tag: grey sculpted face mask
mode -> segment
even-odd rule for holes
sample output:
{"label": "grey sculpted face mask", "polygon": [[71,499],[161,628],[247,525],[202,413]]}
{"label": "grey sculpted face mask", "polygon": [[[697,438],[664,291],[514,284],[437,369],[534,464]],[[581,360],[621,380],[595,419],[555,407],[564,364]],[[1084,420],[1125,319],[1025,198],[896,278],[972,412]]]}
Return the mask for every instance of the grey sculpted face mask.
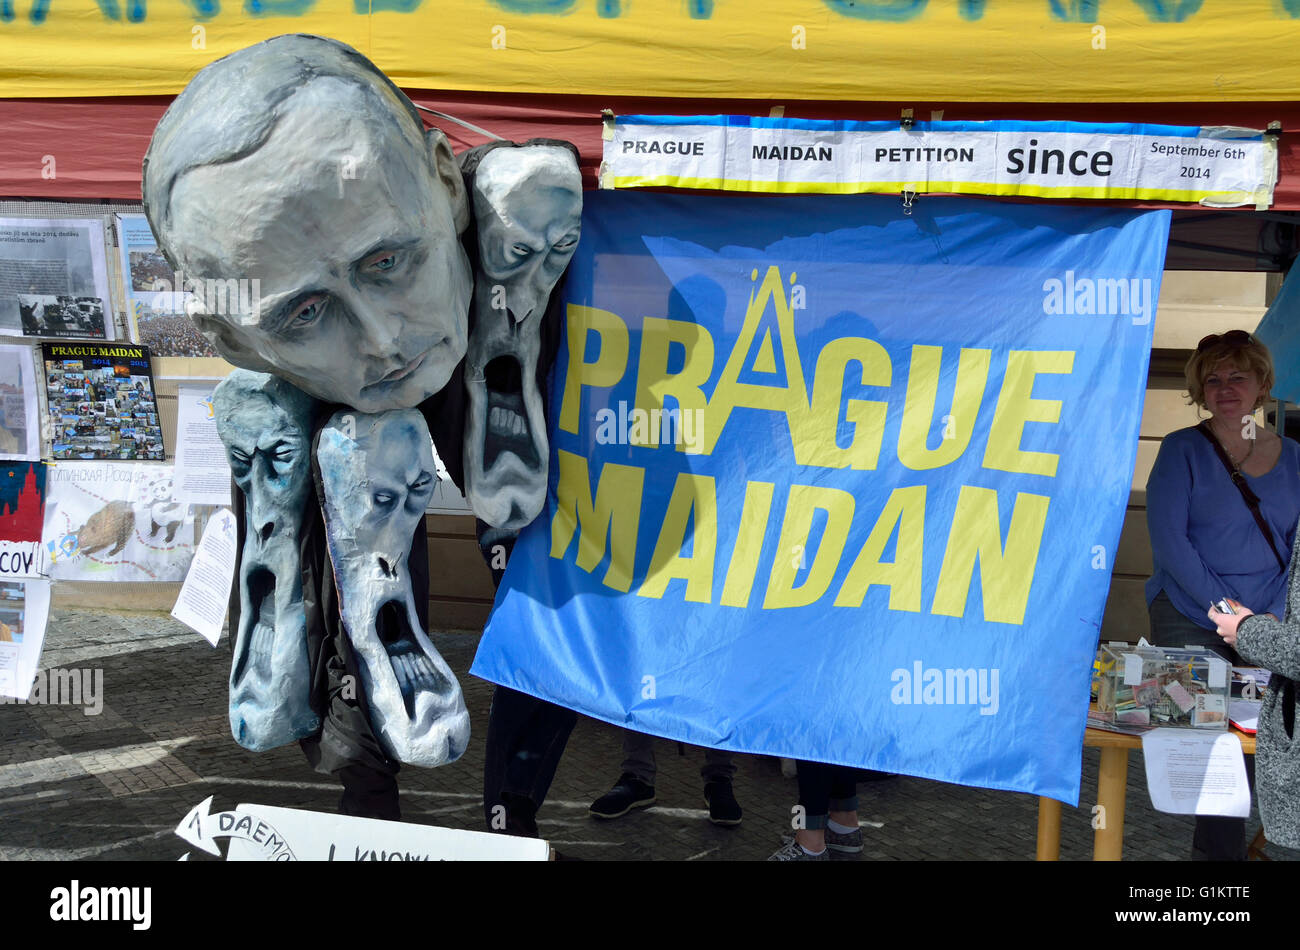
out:
{"label": "grey sculpted face mask", "polygon": [[309,703],[310,682],[300,568],[299,539],[301,520],[311,486],[310,441],[314,401],[277,377],[236,369],[217,388],[213,399],[216,422],[236,482],[245,497],[245,532],[239,577],[241,609],[230,679],[230,721],[233,737],[249,750],[262,751],[313,734],[320,724]]}
{"label": "grey sculpted face mask", "polygon": [[403,763],[431,767],[455,760],[467,748],[470,720],[458,682],[421,627],[415,606],[408,561],[415,525],[423,517],[437,479],[428,429],[419,411],[407,410],[368,415],[344,410],[335,414],[321,431],[317,445],[328,545],[341,605],[343,623],[358,662],[375,732],[388,755]]}
{"label": "grey sculpted face mask", "polygon": [[475,514],[492,527],[517,532],[534,519],[545,504],[549,451],[541,392],[536,373],[541,344],[540,328],[552,290],[572,258],[580,235],[582,202],[580,171],[571,152],[559,146],[498,147],[484,156],[476,171],[472,197],[478,230],[479,269],[475,279],[474,325],[468,344],[465,378],[469,401],[464,440],[466,495]]}
{"label": "grey sculpted face mask", "polygon": [[444,388],[465,353],[471,274],[460,236],[470,221],[462,177],[443,133],[424,129],[410,101],[362,55],[336,41],[292,34],[271,39],[218,60],[200,71],[160,120],[145,161],[143,191],[150,225],[192,299],[192,317],[226,359],[243,368],[275,374],[317,398],[369,412],[413,407]]}

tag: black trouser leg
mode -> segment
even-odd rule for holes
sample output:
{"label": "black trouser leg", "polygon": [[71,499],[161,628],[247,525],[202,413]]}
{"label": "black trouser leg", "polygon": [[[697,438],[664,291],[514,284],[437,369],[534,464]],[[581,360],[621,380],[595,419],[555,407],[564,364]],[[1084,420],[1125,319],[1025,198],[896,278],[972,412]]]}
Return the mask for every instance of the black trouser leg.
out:
{"label": "black trouser leg", "polygon": [[339,814],[394,821],[401,821],[397,781],[393,775],[360,765],[352,765],[339,769],[336,773],[343,785],[343,792],[339,806]]}
{"label": "black trouser leg", "polygon": [[484,778],[484,816],[491,831],[507,831],[511,812],[531,807],[532,814],[518,816],[527,825],[544,801],[566,744],[576,722],[577,714],[573,711],[502,686],[496,686],[489,717]]}
{"label": "black trouser leg", "polygon": [[806,829],[813,830],[825,828],[830,810],[854,811],[857,807],[856,792],[857,770],[837,765],[801,760],[797,762],[798,774],[799,804],[804,808],[804,821]]}

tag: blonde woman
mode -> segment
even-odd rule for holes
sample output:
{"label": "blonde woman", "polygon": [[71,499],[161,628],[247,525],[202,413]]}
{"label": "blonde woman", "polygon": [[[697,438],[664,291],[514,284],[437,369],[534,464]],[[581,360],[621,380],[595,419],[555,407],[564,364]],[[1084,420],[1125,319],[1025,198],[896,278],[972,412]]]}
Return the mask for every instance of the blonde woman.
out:
{"label": "blonde woman", "polygon": [[[1198,426],[1175,431],[1165,438],[1147,484],[1147,514],[1155,571],[1146,586],[1152,642],[1160,646],[1201,646],[1235,662],[1236,656],[1220,639],[1206,613],[1211,604],[1226,597],[1281,616],[1287,594],[1287,565],[1300,515],[1300,445],[1254,424],[1253,415],[1273,388],[1274,372],[1269,350],[1243,330],[1236,330],[1203,338],[1185,369],[1190,399],[1210,416]],[[1192,857],[1213,860],[1245,860],[1244,819],[1205,816],[1198,817]]]}

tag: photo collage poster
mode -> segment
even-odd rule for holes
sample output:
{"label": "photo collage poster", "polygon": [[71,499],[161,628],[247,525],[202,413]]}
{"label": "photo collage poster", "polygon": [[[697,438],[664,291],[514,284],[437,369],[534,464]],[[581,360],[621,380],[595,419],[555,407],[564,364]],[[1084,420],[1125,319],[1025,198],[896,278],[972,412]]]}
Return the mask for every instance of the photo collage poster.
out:
{"label": "photo collage poster", "polygon": [[187,304],[195,298],[176,285],[184,282],[182,276],[174,273],[159,248],[144,214],[120,214],[116,216],[123,278],[127,296],[127,309],[133,341],[148,347],[155,357],[218,357],[218,353],[188,315]]}
{"label": "photo collage poster", "polygon": [[162,461],[166,458],[149,353],[146,347],[125,344],[47,343],[42,344],[47,401],[53,429],[52,459],[59,460],[91,460]]}
{"label": "photo collage poster", "polygon": [[0,218],[0,335],[86,339],[112,341],[115,333],[102,221],[93,218],[77,219]]}

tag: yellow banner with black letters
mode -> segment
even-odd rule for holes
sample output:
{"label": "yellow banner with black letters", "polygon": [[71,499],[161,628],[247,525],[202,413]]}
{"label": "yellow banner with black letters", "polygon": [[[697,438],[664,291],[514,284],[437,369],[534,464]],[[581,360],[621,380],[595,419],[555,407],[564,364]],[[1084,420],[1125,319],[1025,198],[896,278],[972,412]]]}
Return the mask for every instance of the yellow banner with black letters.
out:
{"label": "yellow banner with black letters", "polygon": [[292,32],[318,33],[349,43],[374,60],[397,84],[408,88],[649,96],[1008,102],[1292,100],[1300,40],[1300,0],[556,0],[223,0],[0,0],[0,97],[107,96],[176,93],[209,61],[272,36]]}

